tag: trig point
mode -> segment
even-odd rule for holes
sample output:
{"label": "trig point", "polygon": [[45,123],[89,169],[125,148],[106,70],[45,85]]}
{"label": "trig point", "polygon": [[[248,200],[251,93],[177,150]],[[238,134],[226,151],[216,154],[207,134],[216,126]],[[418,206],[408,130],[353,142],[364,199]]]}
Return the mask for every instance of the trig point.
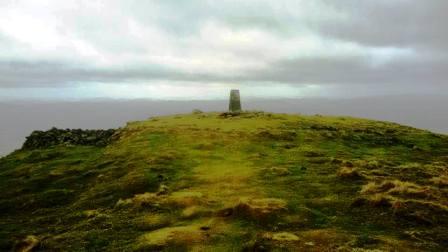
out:
{"label": "trig point", "polygon": [[240,94],[239,90],[231,90],[230,94],[229,109],[230,112],[241,112],[241,107]]}

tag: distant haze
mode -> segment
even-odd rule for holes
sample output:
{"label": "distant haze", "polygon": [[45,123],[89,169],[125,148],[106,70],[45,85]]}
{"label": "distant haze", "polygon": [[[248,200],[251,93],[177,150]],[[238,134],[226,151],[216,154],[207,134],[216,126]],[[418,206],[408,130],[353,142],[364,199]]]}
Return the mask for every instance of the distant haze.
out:
{"label": "distant haze", "polygon": [[[188,113],[197,108],[206,111],[225,111],[228,105],[226,100],[192,101],[165,101],[143,100],[95,100],[97,101],[57,102],[17,101],[5,103],[0,103],[0,156],[8,153],[21,146],[26,136],[34,130],[44,130],[52,127],[67,128],[114,128],[124,126],[126,122],[134,120],[143,120],[152,116],[182,113]],[[334,115],[347,115],[396,122],[441,133],[448,133],[448,111],[446,107],[447,97],[439,96],[422,97],[416,96],[394,96],[351,99],[247,99],[243,98],[243,109],[261,110],[274,112]]]}

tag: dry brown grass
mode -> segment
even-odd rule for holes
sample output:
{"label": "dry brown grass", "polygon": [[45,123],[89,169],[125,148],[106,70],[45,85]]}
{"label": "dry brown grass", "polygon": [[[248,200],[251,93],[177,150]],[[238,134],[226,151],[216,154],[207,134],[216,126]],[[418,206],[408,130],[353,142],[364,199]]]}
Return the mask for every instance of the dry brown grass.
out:
{"label": "dry brown grass", "polygon": [[191,206],[186,208],[181,212],[181,217],[185,219],[190,219],[208,216],[211,216],[213,212],[205,207],[199,206]]}
{"label": "dry brown grass", "polygon": [[34,251],[39,244],[40,242],[39,238],[33,235],[30,235],[28,236],[17,244],[16,245],[13,251],[28,252]]}
{"label": "dry brown grass", "polygon": [[171,217],[169,215],[165,214],[160,214],[152,213],[143,216],[140,218],[136,220],[136,225],[139,229],[146,230],[152,230],[161,228],[169,226],[172,222],[173,221]]}
{"label": "dry brown grass", "polygon": [[286,176],[291,174],[291,173],[288,168],[280,167],[273,167],[265,169],[266,171],[276,175],[279,176]]}
{"label": "dry brown grass", "polygon": [[263,199],[255,199],[245,200],[241,202],[234,208],[234,212],[239,216],[245,217],[259,221],[262,221],[274,216],[276,216],[280,213],[287,211],[287,202],[281,199],[269,198],[265,198]]}
{"label": "dry brown grass", "polygon": [[384,194],[380,193],[378,193],[369,198],[369,201],[372,206],[379,207],[389,207],[393,204],[391,203],[393,199]]}
{"label": "dry brown grass", "polygon": [[443,176],[435,177],[434,177],[431,179],[430,180],[433,184],[439,187],[448,187],[448,175],[441,175]]}
{"label": "dry brown grass", "polygon": [[380,183],[370,182],[362,187],[361,194],[375,194],[384,193],[388,195],[397,196],[405,198],[432,199],[438,199],[439,197],[438,192],[427,186],[421,186],[410,182],[406,182],[398,180],[388,180]]}
{"label": "dry brown grass", "polygon": [[177,191],[179,192],[174,192],[166,198],[165,203],[170,206],[177,207],[182,207],[186,208],[203,204],[204,202],[204,197],[203,193],[195,191]]}
{"label": "dry brown grass", "polygon": [[387,180],[380,182],[370,182],[362,187],[361,192],[364,196],[354,201],[352,205],[354,207],[368,206],[379,207],[384,207],[392,210],[394,217],[409,222],[415,223],[421,225],[432,225],[445,223],[448,215],[448,202],[442,191],[430,186],[423,186],[409,182],[397,180]]}
{"label": "dry brown grass", "polygon": [[196,225],[192,225],[188,226],[168,227],[153,231],[141,236],[138,240],[135,249],[139,251],[143,251],[147,250],[150,251],[154,250],[157,251],[164,247],[168,245],[177,244],[191,244],[204,242],[207,238],[205,232],[201,231],[200,226]]}
{"label": "dry brown grass", "polygon": [[125,199],[121,199],[116,203],[116,207],[120,208],[127,207],[141,208],[142,207],[148,207],[156,205],[162,205],[170,207],[186,208],[203,204],[204,202],[203,194],[199,192],[183,191],[178,191],[170,194],[166,194],[152,193],[147,192],[142,194],[136,194],[131,198]]}
{"label": "dry brown grass", "polygon": [[299,237],[307,243],[315,245],[311,247],[304,247],[307,249],[305,251],[320,251],[333,251],[331,248],[335,249],[339,245],[345,244],[349,241],[351,237],[346,233],[336,229],[329,228],[327,229],[318,229],[306,231],[299,233]]}
{"label": "dry brown grass", "polygon": [[159,200],[157,194],[153,193],[143,193],[145,194],[140,194],[134,195],[134,197],[133,198],[125,199],[121,199],[116,203],[116,207],[120,208],[132,206],[133,207],[142,207],[149,206],[154,204]]}
{"label": "dry brown grass", "polygon": [[297,242],[301,239],[296,235],[295,234],[288,232],[279,232],[273,233],[269,232],[264,234],[263,233],[263,238],[274,241],[284,243],[290,243]]}
{"label": "dry brown grass", "polygon": [[345,166],[347,167],[342,167],[337,173],[337,174],[340,178],[347,179],[359,179],[363,178],[363,176],[359,171],[357,168],[349,167]]}
{"label": "dry brown grass", "polygon": [[142,235],[138,238],[134,248],[137,251],[161,251],[170,247],[169,251],[184,251],[186,246],[190,246],[201,245],[209,243],[212,237],[221,236],[224,232],[228,232],[232,228],[226,223],[216,219],[204,219],[204,220],[187,225],[166,227],[152,231]]}

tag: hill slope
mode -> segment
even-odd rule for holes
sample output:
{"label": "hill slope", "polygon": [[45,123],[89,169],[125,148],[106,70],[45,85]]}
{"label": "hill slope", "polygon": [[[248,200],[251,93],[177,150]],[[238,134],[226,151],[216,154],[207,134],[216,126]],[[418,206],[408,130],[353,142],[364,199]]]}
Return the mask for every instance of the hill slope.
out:
{"label": "hill slope", "polygon": [[0,160],[0,249],[21,249],[78,251],[93,250],[121,251],[144,250],[211,250],[215,251],[242,250],[332,250],[349,251],[367,249],[407,251],[440,250],[448,246],[448,137],[395,124],[343,117],[302,116],[253,112],[236,115],[212,113],[202,113],[154,118],[147,121],[129,123],[114,136],[115,140],[107,146],[60,145],[34,149],[19,150]]}

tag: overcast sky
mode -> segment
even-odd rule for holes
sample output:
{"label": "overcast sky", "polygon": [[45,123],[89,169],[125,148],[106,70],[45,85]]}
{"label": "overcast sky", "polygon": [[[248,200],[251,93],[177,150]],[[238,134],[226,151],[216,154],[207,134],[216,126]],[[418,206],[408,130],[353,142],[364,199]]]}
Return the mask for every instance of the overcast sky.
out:
{"label": "overcast sky", "polygon": [[448,74],[448,35],[447,20],[448,0],[248,0],[147,0],[0,0],[0,100],[29,99],[89,99],[98,97],[117,98],[202,99],[215,99],[226,97],[230,88],[241,88],[245,96],[285,98],[306,97],[358,97],[363,96],[448,94],[447,78]]}

